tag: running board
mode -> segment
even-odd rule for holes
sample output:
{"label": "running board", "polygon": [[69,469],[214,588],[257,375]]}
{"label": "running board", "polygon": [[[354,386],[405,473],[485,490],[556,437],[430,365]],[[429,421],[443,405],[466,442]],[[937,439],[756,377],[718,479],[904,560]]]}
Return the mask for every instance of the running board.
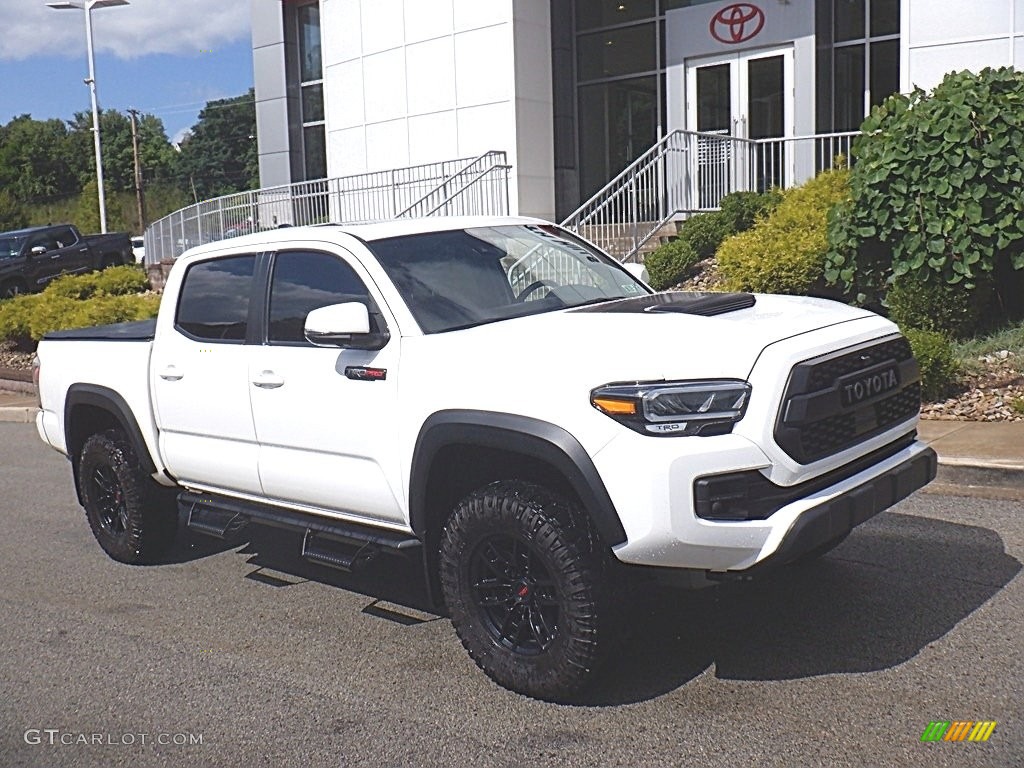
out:
{"label": "running board", "polygon": [[178,494],[179,509],[187,515],[187,526],[198,532],[226,539],[238,532],[248,523],[267,525],[303,533],[301,557],[310,562],[348,572],[359,570],[369,564],[381,553],[402,554],[421,547],[420,540],[405,533],[348,522],[279,507],[210,494],[198,494],[187,491]]}

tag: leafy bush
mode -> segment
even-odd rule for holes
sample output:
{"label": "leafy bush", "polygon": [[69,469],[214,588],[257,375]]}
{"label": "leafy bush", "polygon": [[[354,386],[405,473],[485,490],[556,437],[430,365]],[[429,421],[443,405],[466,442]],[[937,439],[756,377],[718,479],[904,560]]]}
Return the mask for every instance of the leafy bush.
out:
{"label": "leafy bush", "polygon": [[116,296],[104,295],[82,300],[55,297],[37,303],[29,318],[29,337],[38,342],[47,332],[148,319],[156,315],[160,302],[160,296],[153,294],[137,294]]}
{"label": "leafy bush", "polygon": [[679,228],[679,239],[688,242],[700,260],[713,256],[724,239],[733,233],[726,218],[719,212],[697,213],[685,220]]}
{"label": "leafy bush", "polygon": [[1024,199],[1020,192],[1024,176],[1024,73],[1005,68],[949,74],[930,95],[918,89],[909,95],[892,95],[867,118],[853,150],[858,161],[851,172],[851,201],[838,212],[832,223],[826,273],[829,282],[840,282],[869,301],[880,299],[890,278],[911,274],[973,289],[978,279],[990,274],[1001,261],[1017,269],[1024,269]]}
{"label": "leafy bush", "polygon": [[24,347],[51,331],[146,319],[155,316],[161,298],[154,294],[140,294],[148,288],[148,282],[144,273],[135,266],[123,266],[78,276],[66,276],[55,280],[40,294],[23,295],[0,303],[0,339],[10,339]]}
{"label": "leafy bush", "polygon": [[730,229],[730,235],[743,232],[753,227],[758,217],[769,213],[781,202],[783,195],[779,189],[772,189],[764,193],[748,192],[738,192],[729,194],[722,199],[720,205],[720,215]]}
{"label": "leafy bush", "polygon": [[126,265],[80,275],[67,275],[54,280],[43,292],[48,295],[76,299],[85,299],[95,295],[124,295],[143,292],[148,289],[149,283],[145,272],[136,266]]}
{"label": "leafy bush", "polygon": [[758,221],[752,229],[729,238],[718,249],[718,263],[726,285],[731,290],[804,294],[824,284],[825,259],[828,243],[828,217],[830,209],[848,198],[849,170],[831,170],[823,173],[800,187],[782,193],[782,200],[767,216]]}
{"label": "leafy bush", "polygon": [[646,256],[644,265],[648,271],[650,284],[656,290],[664,290],[681,281],[689,270],[700,261],[700,257],[688,240],[679,238],[661,246]]}
{"label": "leafy bush", "polygon": [[886,301],[891,319],[902,327],[938,332],[949,338],[960,339],[968,337],[984,323],[983,316],[993,293],[991,283],[986,279],[972,291],[942,282],[933,276],[929,279],[923,279],[914,274],[907,274],[895,279],[886,296]]}
{"label": "leafy bush", "polygon": [[959,370],[950,341],[940,333],[910,328],[903,331],[910,344],[921,371],[923,396],[925,400],[933,401],[942,399],[949,391],[957,377]]}

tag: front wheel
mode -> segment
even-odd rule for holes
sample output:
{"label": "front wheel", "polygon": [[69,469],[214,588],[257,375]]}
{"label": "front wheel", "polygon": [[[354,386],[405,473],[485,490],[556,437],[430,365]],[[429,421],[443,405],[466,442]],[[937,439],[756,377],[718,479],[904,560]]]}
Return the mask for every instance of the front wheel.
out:
{"label": "front wheel", "polygon": [[81,449],[78,471],[79,492],[91,530],[100,546],[112,559],[129,564],[139,564],[156,561],[173,541],[177,524],[176,510],[151,487],[151,481],[141,470],[135,453],[122,432],[114,429],[90,436]]}
{"label": "front wheel", "polygon": [[440,582],[451,620],[465,648],[480,668],[497,683],[513,691],[548,700],[564,699],[591,680],[609,640],[604,607],[608,590],[601,548],[582,515],[570,504],[539,486],[518,482],[500,482],[478,490],[458,504],[445,527],[440,548]]}

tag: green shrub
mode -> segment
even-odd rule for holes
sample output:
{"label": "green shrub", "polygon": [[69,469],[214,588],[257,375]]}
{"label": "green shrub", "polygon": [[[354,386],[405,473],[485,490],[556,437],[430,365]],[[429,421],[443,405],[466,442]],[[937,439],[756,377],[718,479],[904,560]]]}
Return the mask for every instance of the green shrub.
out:
{"label": "green shrub", "polygon": [[986,279],[971,289],[961,284],[955,286],[941,281],[934,276],[911,273],[895,279],[886,296],[886,301],[891,319],[902,327],[938,332],[949,338],[960,339],[969,337],[989,319],[983,316],[993,294],[992,283]]}
{"label": "green shrub", "polygon": [[727,239],[718,250],[718,263],[727,288],[734,290],[796,294],[804,294],[824,283],[825,258],[828,242],[828,214],[832,207],[847,199],[849,174],[846,169],[824,172],[801,187],[783,192],[781,202],[768,215],[757,222],[753,228]]}
{"label": "green shrub", "polygon": [[701,258],[687,240],[680,238],[663,245],[645,257],[644,264],[648,272],[650,285],[657,290],[664,290],[680,282]]}
{"label": "green shrub", "polygon": [[930,95],[918,89],[909,95],[893,95],[873,110],[852,150],[857,162],[851,173],[851,201],[838,212],[831,225],[826,275],[830,282],[840,282],[872,302],[882,297],[891,278],[912,273],[931,276],[945,283],[972,285],[1002,264],[1013,269],[1024,269],[1024,198],[1020,195],[1024,176],[1024,72],[1005,69],[950,73]]}
{"label": "green shrub", "polygon": [[719,212],[697,213],[685,220],[679,228],[679,239],[688,242],[700,260],[714,256],[722,241],[733,233],[726,218]]}
{"label": "green shrub", "polygon": [[21,295],[8,300],[0,301],[0,339],[11,340],[23,345],[31,338],[31,320],[41,299],[41,295]]}
{"label": "green shrub", "polygon": [[154,294],[132,295],[98,295],[85,300],[77,300],[59,296],[47,297],[43,294],[31,313],[28,321],[30,338],[38,342],[45,334],[54,331],[149,319],[155,316],[159,307],[160,297]]}
{"label": "green shrub", "polygon": [[48,285],[43,294],[74,299],[85,299],[95,295],[124,295],[145,292],[149,286],[148,278],[143,270],[133,265],[125,265],[80,275],[69,275],[58,278]]}
{"label": "green shrub", "polygon": [[910,343],[921,372],[923,398],[928,401],[940,400],[946,396],[956,380],[959,370],[950,341],[940,333],[910,328],[903,331]]}
{"label": "green shrub", "polygon": [[722,199],[720,205],[720,213],[729,228],[731,234],[743,232],[753,227],[759,216],[768,215],[781,201],[783,196],[780,190],[772,189],[764,193],[748,192],[738,192],[729,194]]}

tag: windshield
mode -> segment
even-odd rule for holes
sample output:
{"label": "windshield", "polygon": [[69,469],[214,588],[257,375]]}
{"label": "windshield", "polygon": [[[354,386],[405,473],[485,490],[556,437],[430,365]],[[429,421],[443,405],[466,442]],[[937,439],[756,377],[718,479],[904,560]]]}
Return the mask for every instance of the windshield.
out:
{"label": "windshield", "polygon": [[385,239],[368,243],[425,333],[437,333],[490,322],[598,302],[647,294],[651,292],[609,257],[554,226],[513,225],[427,233]]}
{"label": "windshield", "polygon": [[15,257],[19,254],[26,238],[24,237],[0,237],[0,259],[7,259]]}

